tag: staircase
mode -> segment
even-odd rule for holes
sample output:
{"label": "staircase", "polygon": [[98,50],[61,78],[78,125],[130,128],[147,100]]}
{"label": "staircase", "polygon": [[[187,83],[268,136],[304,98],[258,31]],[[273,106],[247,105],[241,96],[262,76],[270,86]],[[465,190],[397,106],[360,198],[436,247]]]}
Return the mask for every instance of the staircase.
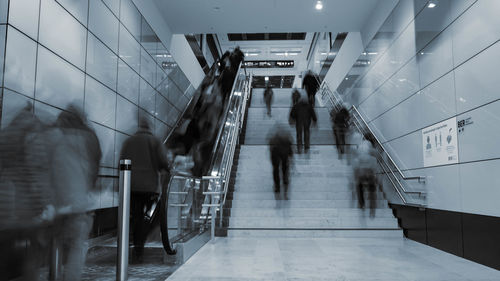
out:
{"label": "staircase", "polygon": [[[388,237],[401,237],[402,233],[393,214],[381,192],[377,192],[377,206],[375,218],[370,218],[368,209],[362,210],[357,207],[357,199],[352,180],[352,169],[345,159],[339,159],[335,148],[328,110],[317,104],[318,126],[311,129],[311,148],[309,154],[294,154],[290,170],[289,200],[276,200],[273,191],[272,167],[266,138],[276,122],[287,123],[290,109],[291,89],[275,89],[272,118],[267,117],[265,106],[262,100],[262,92],[258,92],[254,89],[248,114],[244,141],[238,152],[238,159],[235,164],[232,180],[234,184],[233,191],[227,198],[224,223],[228,236],[235,237],[257,236],[262,237],[276,236],[281,237]],[[290,132],[295,142],[295,128],[291,127]]]}

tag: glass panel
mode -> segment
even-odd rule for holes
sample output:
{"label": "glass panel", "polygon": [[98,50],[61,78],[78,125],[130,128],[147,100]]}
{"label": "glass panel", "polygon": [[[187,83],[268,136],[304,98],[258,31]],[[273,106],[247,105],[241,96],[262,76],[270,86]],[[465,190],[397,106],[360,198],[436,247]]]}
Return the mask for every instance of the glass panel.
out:
{"label": "glass panel", "polygon": [[136,104],[138,103],[139,89],[139,81],[140,77],[127,65],[120,60],[119,59],[118,68],[118,93],[126,97],[131,101]]}
{"label": "glass panel", "polygon": [[119,12],[120,0],[103,0],[104,2],[111,11],[117,16],[119,15]]}
{"label": "glass panel", "polygon": [[17,0],[13,1],[10,1],[9,14],[8,16],[9,24],[11,24],[32,38],[36,40],[38,32],[38,24],[39,14],[40,0]]}
{"label": "glass panel", "polygon": [[172,127],[170,127],[159,120],[157,119],[155,119],[155,136],[159,138],[162,141],[166,138],[171,128]]}
{"label": "glass panel", "polygon": [[116,53],[118,53],[118,41],[119,21],[111,12],[102,2],[101,0],[90,0],[89,29],[110,48]]}
{"label": "glass panel", "polygon": [[117,96],[117,108],[116,129],[129,134],[134,134],[138,127],[138,107],[120,96]]}
{"label": "glass panel", "polygon": [[120,25],[120,35],[119,52],[119,56],[131,67],[139,73],[140,71],[140,45],[122,25]]}
{"label": "glass panel", "polygon": [[139,109],[139,116],[140,118],[144,118],[149,121],[148,122],[148,123],[152,132],[155,132],[155,118],[150,114],[146,111],[142,109]]}
{"label": "glass panel", "polygon": [[140,86],[140,96],[139,105],[144,109],[150,113],[150,114],[155,115],[155,96],[156,92],[145,80],[141,79]]}
{"label": "glass panel", "polygon": [[57,0],[60,4],[74,16],[79,22],[85,26],[87,26],[88,3],[88,0]]}
{"label": "glass panel", "polygon": [[120,158],[120,154],[122,146],[125,141],[128,137],[129,136],[120,132],[116,131],[115,136],[115,159],[113,167],[118,167],[118,165]]}
{"label": "glass panel", "polygon": [[85,101],[85,111],[88,115],[89,119],[96,122],[107,126],[113,128],[115,127],[115,117],[116,97],[116,93],[110,90],[106,87],[97,81],[88,76],[87,76],[86,80]]}
{"label": "glass panel", "polygon": [[135,6],[132,2],[132,0],[122,0],[121,3],[120,19],[122,23],[126,26],[130,33],[138,40],[140,40],[141,24],[141,15]]}
{"label": "glass panel", "polygon": [[27,97],[8,90],[9,89],[4,89],[3,96],[2,109],[1,128],[4,128],[9,125],[12,120],[19,112],[21,110],[32,100]]}
{"label": "glass panel", "polygon": [[115,131],[105,127],[98,124],[93,123],[92,125],[99,140],[102,153],[101,164],[102,166],[113,167],[114,161],[115,134]]}
{"label": "glass panel", "polygon": [[180,91],[177,86],[173,83],[169,83],[168,90],[167,88],[168,94],[167,99],[174,105],[178,108],[182,108],[178,106],[178,102],[181,97],[183,96],[183,92]]}
{"label": "glass panel", "polygon": [[36,101],[34,107],[35,115],[46,124],[49,125],[53,125],[56,121],[59,115],[59,114],[63,111],[59,109],[49,105]]}
{"label": "glass panel", "polygon": [[87,73],[91,75],[106,85],[116,91],[117,75],[117,63],[118,57],[101,42],[94,36],[89,33],[88,41],[87,56]]}
{"label": "glass panel", "polygon": [[5,42],[6,30],[6,26],[4,25],[0,25],[0,85],[3,85],[3,75],[5,52],[4,54],[5,48]]}
{"label": "glass panel", "polygon": [[173,126],[173,125],[175,121],[170,120],[169,117],[169,113],[170,115],[172,111],[177,111],[165,98],[160,95],[156,95],[156,117],[169,125]]}
{"label": "glass panel", "polygon": [[147,80],[150,84],[154,85],[156,76],[156,64],[154,59],[149,55],[144,48],[141,48],[141,64],[140,73],[141,77]]}
{"label": "glass panel", "polygon": [[169,105],[167,109],[168,110],[168,114],[167,118],[166,123],[172,126],[176,126],[175,125],[180,115],[180,111],[178,110],[174,107],[170,105]]}
{"label": "glass panel", "polygon": [[161,42],[158,42],[157,46],[156,57],[156,61],[159,66],[162,66],[163,62],[174,62],[172,57],[171,55]]}
{"label": "glass panel", "polygon": [[0,0],[0,25],[1,23],[5,23],[7,22],[7,18],[8,4],[8,0]]}
{"label": "glass panel", "polygon": [[60,108],[66,108],[69,103],[75,103],[83,107],[84,77],[84,73],[71,65],[41,46],[40,46],[38,50],[37,76],[36,87],[36,99],[40,100]]}
{"label": "glass panel", "polygon": [[156,54],[156,50],[157,42],[159,41],[156,35],[150,26],[143,17],[142,20],[142,28],[140,41],[141,45],[145,48],[150,55],[153,56]]}
{"label": "glass panel", "polygon": [[[161,87],[165,87],[164,83],[165,84],[168,84],[169,81],[168,81],[166,73],[165,73],[161,67],[157,66],[156,69],[156,83],[154,84],[157,91],[162,91]],[[166,88],[162,90],[165,91],[166,89]],[[165,95],[166,97],[166,94]]]}
{"label": "glass panel", "polygon": [[78,67],[83,70],[85,65],[86,29],[60,6],[56,2],[48,0],[42,0],[40,26],[40,36],[39,40],[42,44],[55,52]]}
{"label": "glass panel", "polygon": [[6,48],[5,70],[4,77],[4,86],[28,96],[33,97],[35,78],[36,47],[36,43],[13,28],[9,26]]}

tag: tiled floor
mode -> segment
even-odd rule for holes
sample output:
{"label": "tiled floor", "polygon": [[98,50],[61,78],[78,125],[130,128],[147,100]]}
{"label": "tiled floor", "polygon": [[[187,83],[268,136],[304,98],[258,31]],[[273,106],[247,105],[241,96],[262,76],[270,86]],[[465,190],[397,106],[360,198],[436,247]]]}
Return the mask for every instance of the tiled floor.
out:
{"label": "tiled floor", "polygon": [[297,238],[217,238],[214,243],[209,242],[204,247],[166,280],[328,280],[350,281],[359,280],[378,280],[389,281],[418,280],[427,281],[448,280],[452,281],[471,280],[477,281],[500,280],[500,271],[489,268],[404,238],[317,238],[313,239]]}

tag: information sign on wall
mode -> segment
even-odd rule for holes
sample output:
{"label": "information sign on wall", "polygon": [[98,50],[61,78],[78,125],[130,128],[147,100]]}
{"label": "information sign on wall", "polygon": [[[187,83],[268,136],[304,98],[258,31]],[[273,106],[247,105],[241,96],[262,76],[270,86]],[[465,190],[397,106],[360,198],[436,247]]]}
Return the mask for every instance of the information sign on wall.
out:
{"label": "information sign on wall", "polygon": [[449,164],[458,163],[457,130],[457,122],[456,117],[452,118],[426,128],[422,129],[423,157],[424,163],[424,167]]}

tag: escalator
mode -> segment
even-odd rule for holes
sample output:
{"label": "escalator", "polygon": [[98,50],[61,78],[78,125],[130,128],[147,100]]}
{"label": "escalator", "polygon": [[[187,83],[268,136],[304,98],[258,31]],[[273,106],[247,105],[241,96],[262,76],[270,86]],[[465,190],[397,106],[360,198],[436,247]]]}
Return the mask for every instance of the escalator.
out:
{"label": "escalator", "polygon": [[[161,192],[158,202],[144,214],[149,221],[149,234],[144,249],[144,259],[138,263],[130,259],[129,274],[131,278],[149,278],[165,279],[210,239],[216,212],[224,202],[235,151],[250,90],[250,81],[242,62],[229,54],[212,67],[192,97],[171,133],[164,141],[167,150],[187,159],[191,157],[194,164],[186,168],[181,165],[174,167],[170,174],[161,175]],[[116,238],[110,238],[89,251],[82,281],[109,276],[113,281],[116,262]],[[202,119],[207,113],[213,125],[203,122],[201,124],[211,130],[202,130],[203,139],[196,139],[190,143],[186,137],[185,131],[193,119]],[[194,147],[202,147],[205,153],[193,157]],[[184,146],[186,141],[190,149],[176,150],[180,145]],[[226,72],[234,62],[238,62],[232,71]],[[214,105],[214,101],[220,103]]]}
{"label": "escalator", "polygon": [[[193,97],[179,121],[177,126],[165,141],[167,148],[172,154],[182,158],[191,160],[192,165],[178,165],[174,168],[170,177],[165,177],[159,203],[151,217],[152,222],[159,221],[160,233],[152,233],[152,242],[161,242],[166,255],[177,255],[181,263],[197,250],[197,247],[189,246],[189,252],[182,246],[191,243],[200,247],[209,239],[216,212],[224,201],[235,150],[243,120],[246,102],[250,88],[249,78],[240,60],[235,60],[232,53],[226,59],[222,58],[220,63],[214,64]],[[200,132],[192,133],[192,125],[195,121],[199,128]],[[231,71],[230,63],[238,62],[238,67]],[[179,254],[178,249],[184,251]],[[227,85],[230,78],[230,86]]]}

